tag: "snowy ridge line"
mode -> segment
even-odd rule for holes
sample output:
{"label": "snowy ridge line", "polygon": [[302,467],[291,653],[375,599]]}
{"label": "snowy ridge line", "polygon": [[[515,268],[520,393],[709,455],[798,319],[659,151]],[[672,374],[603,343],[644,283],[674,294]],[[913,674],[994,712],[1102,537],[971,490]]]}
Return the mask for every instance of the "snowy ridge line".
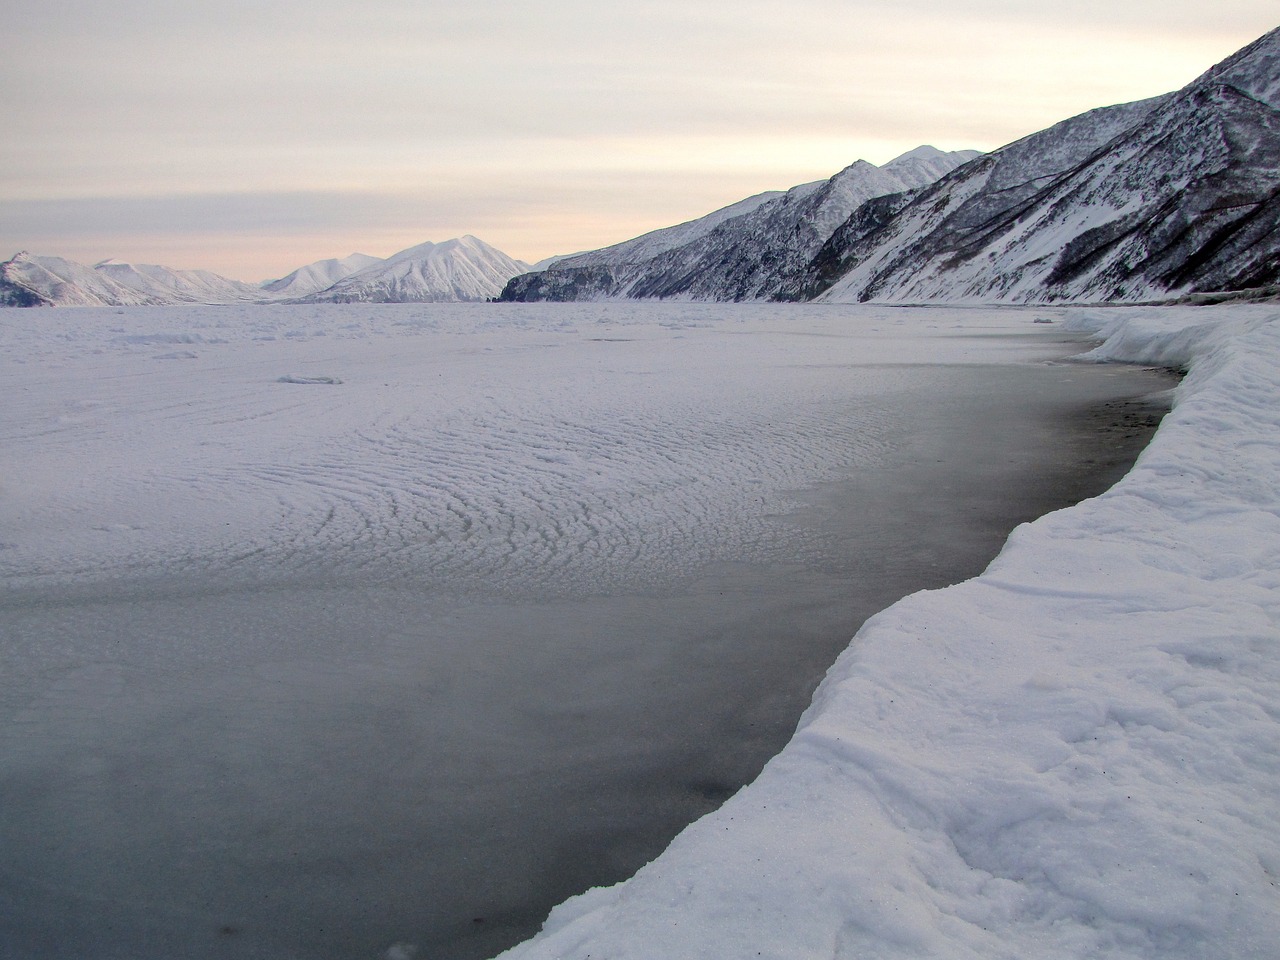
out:
{"label": "snowy ridge line", "polygon": [[1270,958],[1280,937],[1280,581],[1280,320],[1273,307],[1082,310],[1069,324],[1107,337],[1091,359],[1190,366],[1174,407],[1129,475],[1104,495],[1021,526],[982,576],[952,587],[912,595],[867,622],[829,673],[790,743],[748,788],[680,834],[665,853],[625,883],[589,891],[553,910],[540,936],[503,954],[509,960],[600,957],[946,958]]}
{"label": "snowy ridge line", "polygon": [[352,303],[458,302],[491,300],[511,277],[529,270],[529,264],[513,259],[475,237],[468,235],[439,243],[425,242],[383,259],[355,253],[344,258],[323,260],[298,268],[285,277],[255,286],[200,270],[180,270],[158,265],[137,265],[108,260],[91,267],[58,257],[33,256],[25,250],[0,263],[0,307],[65,306],[144,306],[329,302]]}

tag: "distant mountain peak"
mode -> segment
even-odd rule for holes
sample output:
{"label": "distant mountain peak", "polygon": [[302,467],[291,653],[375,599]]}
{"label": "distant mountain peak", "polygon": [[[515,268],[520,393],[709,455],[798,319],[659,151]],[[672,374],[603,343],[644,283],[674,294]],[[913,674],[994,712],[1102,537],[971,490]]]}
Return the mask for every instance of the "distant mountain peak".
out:
{"label": "distant mountain peak", "polygon": [[401,251],[382,261],[376,262],[304,297],[307,302],[431,302],[482,301],[495,298],[509,279],[528,270],[529,264],[517,261],[472,235],[465,235],[440,242],[427,241]]}
{"label": "distant mountain peak", "polygon": [[920,159],[936,159],[947,156],[948,154],[929,144],[924,144],[904,153],[885,164],[885,167],[901,161],[906,161]]}
{"label": "distant mountain peak", "polygon": [[262,288],[265,292],[284,298],[301,298],[318,292],[351,275],[382,261],[378,258],[359,253],[353,253],[343,258],[334,258],[317,261],[298,268],[284,277],[263,283]]}
{"label": "distant mountain peak", "polygon": [[439,243],[426,242],[398,253],[387,260],[356,253],[340,259],[318,261],[257,287],[201,270],[184,270],[105,259],[91,267],[55,257],[37,257],[23,251],[0,265],[0,306],[122,306],[203,303],[306,301],[409,302],[483,300],[495,298],[509,278],[530,269],[527,264],[511,258],[470,234]]}
{"label": "distant mountain peak", "polygon": [[4,291],[0,293],[0,302],[10,305],[105,306],[156,305],[176,303],[219,303],[253,301],[262,297],[258,288],[205,271],[178,270],[154,265],[137,266],[107,259],[92,267],[57,257],[34,256],[24,251],[2,265]]}

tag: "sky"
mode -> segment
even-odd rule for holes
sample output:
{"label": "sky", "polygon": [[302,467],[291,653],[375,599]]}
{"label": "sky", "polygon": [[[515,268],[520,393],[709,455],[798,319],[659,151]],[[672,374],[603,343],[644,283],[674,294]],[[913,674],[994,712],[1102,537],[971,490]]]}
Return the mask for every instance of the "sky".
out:
{"label": "sky", "polygon": [[6,39],[0,75],[0,259],[21,250],[93,264],[107,258],[209,270],[256,283],[315,260],[360,252],[376,256],[469,233],[526,262],[609,244],[693,218],[753,194],[828,177],[858,158],[880,164],[925,142],[942,149],[993,149],[1085,110],[1174,90],[1280,23],[1274,0],[1054,0],[636,0],[618,5],[591,0],[365,0],[235,0],[187,5],[158,0],[53,0],[38,6],[2,0]]}

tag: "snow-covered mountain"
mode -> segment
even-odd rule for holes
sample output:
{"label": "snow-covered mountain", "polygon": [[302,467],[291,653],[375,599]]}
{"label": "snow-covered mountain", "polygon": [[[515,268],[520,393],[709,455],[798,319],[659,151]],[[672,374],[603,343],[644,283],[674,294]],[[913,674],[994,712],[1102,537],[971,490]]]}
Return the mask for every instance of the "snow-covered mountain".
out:
{"label": "snow-covered mountain", "polygon": [[893,302],[1036,302],[1141,301],[1206,291],[1238,290],[1277,283],[1280,273],[1280,32],[1276,29],[1177,92],[1145,101],[1095,110],[1014,143],[956,171],[915,196],[888,198],[860,209],[833,234],[816,258],[806,279],[785,291],[790,298],[803,299],[822,293],[825,300]]}
{"label": "snow-covered mountain", "polygon": [[315,294],[301,299],[306,302],[436,302],[481,301],[495,298],[509,279],[528,270],[529,264],[515,260],[473,236],[468,235],[438,243],[427,242],[405,250],[354,274]]}
{"label": "snow-covered mountain", "polygon": [[772,298],[786,281],[804,276],[810,261],[835,228],[867,200],[878,196],[916,189],[979,155],[976,151],[943,152],[924,145],[880,167],[860,160],[825,181],[804,184],[781,194],[763,194],[715,212],[703,218],[604,249],[559,260],[544,271],[515,278],[503,291],[502,300],[573,300],[628,297],[649,297],[739,301]]}
{"label": "snow-covered mountain", "polygon": [[[726,221],[750,213],[764,203],[783,196],[783,191],[769,191],[736,202],[697,219],[673,226],[659,229],[608,247],[566,256],[554,257],[537,266],[539,270],[554,266],[561,268],[573,268],[612,263],[639,263],[701,238]],[[809,185],[816,188],[820,182]]]}
{"label": "snow-covered mountain", "polygon": [[[922,148],[879,168],[859,161],[825,183],[803,185],[725,217],[674,245],[650,246],[664,231],[601,250],[560,259],[541,272],[515,278],[504,290],[502,299],[527,300],[670,297],[727,301],[761,299],[899,302],[1130,302],[1263,287],[1280,282],[1280,29],[1259,39],[1179,91],[1144,101],[1092,110],[981,157]],[[688,232],[702,220],[670,230]]]}
{"label": "snow-covered mountain", "polygon": [[529,270],[529,265],[511,258],[474,237],[466,236],[436,244],[427,242],[403,251],[385,260],[361,254],[313,263],[257,287],[208,272],[106,261],[91,267],[64,259],[20,253],[0,265],[0,306],[125,306],[191,303],[276,302],[437,302],[480,301],[495,298],[509,278]]}
{"label": "snow-covered mountain", "polygon": [[206,270],[181,270],[157,265],[133,264],[112,260],[97,263],[93,269],[98,273],[108,277],[116,283],[145,295],[170,302],[214,303],[257,300],[262,298],[262,293],[258,286],[230,279]]}
{"label": "snow-covered mountain", "polygon": [[297,269],[282,278],[262,283],[262,290],[278,296],[293,298],[304,297],[323,290],[348,277],[383,261],[379,258],[359,253],[353,253],[344,258],[333,258],[317,261]]}
{"label": "snow-covered mountain", "polygon": [[263,299],[263,292],[257,287],[202,270],[180,270],[154,265],[136,265],[109,260],[92,267],[57,257],[36,256],[22,252],[0,265],[0,306],[115,306],[243,302]]}

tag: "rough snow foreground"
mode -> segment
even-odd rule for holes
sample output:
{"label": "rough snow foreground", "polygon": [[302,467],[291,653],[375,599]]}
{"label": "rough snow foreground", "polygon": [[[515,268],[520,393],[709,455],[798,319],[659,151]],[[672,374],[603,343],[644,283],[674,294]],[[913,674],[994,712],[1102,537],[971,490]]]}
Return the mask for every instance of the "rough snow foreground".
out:
{"label": "rough snow foreground", "polygon": [[789,746],[723,808],[688,827],[661,857],[624,884],[591,891],[555,909],[539,937],[508,952],[507,958],[597,957],[1078,958],[1275,958],[1280,940],[1280,390],[1280,317],[1274,309],[1087,311],[1071,322],[1108,336],[1095,358],[1190,366],[1175,407],[1131,473],[1107,494],[1021,527],[983,576],[948,589],[913,595],[867,623],[829,674]]}

